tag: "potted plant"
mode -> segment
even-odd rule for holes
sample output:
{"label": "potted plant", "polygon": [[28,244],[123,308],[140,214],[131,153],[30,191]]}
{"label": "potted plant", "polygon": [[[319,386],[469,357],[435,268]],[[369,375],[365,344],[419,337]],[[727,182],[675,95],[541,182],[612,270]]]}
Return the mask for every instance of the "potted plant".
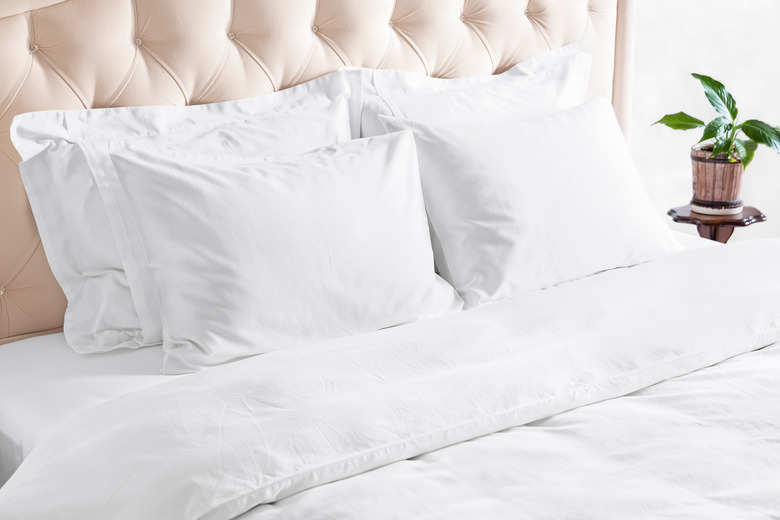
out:
{"label": "potted plant", "polygon": [[691,75],[702,83],[707,99],[719,115],[707,124],[701,120],[682,112],[666,115],[654,124],[660,123],[677,130],[687,130],[703,127],[703,136],[691,150],[693,174],[693,197],[691,203],[692,211],[713,215],[727,215],[740,213],[743,209],[740,197],[742,174],[753,158],[759,144],[765,145],[780,153],[780,130],[759,120],[751,119],[737,123],[738,110],[734,99],[722,83],[708,76],[695,73]]}

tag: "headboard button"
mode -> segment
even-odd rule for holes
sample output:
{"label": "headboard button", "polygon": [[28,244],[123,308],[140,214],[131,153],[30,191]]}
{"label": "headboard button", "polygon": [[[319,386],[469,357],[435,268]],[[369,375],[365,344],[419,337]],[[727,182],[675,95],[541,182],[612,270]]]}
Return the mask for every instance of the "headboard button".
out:
{"label": "headboard button", "polygon": [[235,36],[233,32],[229,32],[228,35],[227,35],[230,40],[232,40],[236,37]]}
{"label": "headboard button", "polygon": [[394,27],[394,21],[392,20],[391,19],[388,23],[389,27]]}
{"label": "headboard button", "polygon": [[[38,51],[38,47],[36,44],[32,43],[29,46],[29,48],[30,52],[34,53],[34,52]],[[2,294],[1,292],[0,294]]]}
{"label": "headboard button", "polygon": [[142,40],[140,38],[136,38],[135,40],[134,38],[134,44],[136,47],[140,47],[142,44]]}
{"label": "headboard button", "polygon": [[313,25],[311,29],[313,33],[316,33],[318,31],[318,27]]}
{"label": "headboard button", "polygon": [[461,15],[460,17],[460,21],[463,22],[465,22],[466,18],[465,19],[465,15]]}
{"label": "headboard button", "polygon": [[6,291],[5,287],[0,287],[0,296],[4,295]]}

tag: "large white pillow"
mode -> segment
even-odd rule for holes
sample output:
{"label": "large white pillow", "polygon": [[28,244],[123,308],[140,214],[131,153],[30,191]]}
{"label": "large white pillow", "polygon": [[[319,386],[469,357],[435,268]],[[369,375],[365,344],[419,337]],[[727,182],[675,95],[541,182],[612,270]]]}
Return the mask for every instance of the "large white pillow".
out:
{"label": "large white pillow", "polygon": [[[576,106],[584,101],[590,79],[592,59],[586,44],[580,41],[521,62],[500,75],[449,79],[440,79],[396,71],[374,71],[369,77],[364,74],[363,89],[362,135],[377,135],[385,132],[379,117],[388,115],[416,121],[437,124],[485,122],[496,120],[521,120],[542,113]],[[431,228],[432,245],[435,255],[437,269],[442,273],[447,268],[442,263],[443,254],[440,241],[435,231]]]}
{"label": "large white pillow", "polygon": [[442,246],[443,258],[436,258],[440,271],[454,286],[469,307],[512,296],[518,292],[550,286],[620,266],[632,266],[682,248],[647,198],[609,101],[600,97],[572,109],[557,112],[529,121],[434,125],[387,117],[382,118],[389,130],[412,129],[416,139],[424,195],[429,217]]}
{"label": "large white pillow", "polygon": [[121,142],[92,142],[90,148],[103,166],[95,172],[99,183],[106,186],[108,212],[116,211],[122,229],[116,234],[129,240],[124,265],[140,274],[140,289],[148,303],[158,300],[163,323],[164,373],[182,373],[289,346],[382,328],[461,310],[462,302],[451,286],[435,274],[413,138],[409,131],[326,147],[308,154],[264,159],[217,155],[204,155]]}
{"label": "large white pillow", "polygon": [[501,74],[447,79],[430,77],[406,71],[362,69],[363,77],[361,136],[381,135],[385,130],[379,119],[380,114],[444,124],[452,120],[468,121],[472,117],[483,117],[486,111],[508,110],[514,114],[518,106],[527,111],[532,106],[536,111],[568,108],[578,105],[584,100],[590,78],[592,59],[585,42],[579,41],[520,62]]}
{"label": "large white pillow", "polygon": [[16,117],[11,125],[11,138],[23,158],[20,169],[49,263],[68,300],[64,328],[67,341],[76,351],[85,353],[158,344],[162,341],[159,313],[150,313],[137,306],[138,295],[132,293],[102,200],[79,143],[100,139],[125,139],[175,148],[208,151],[228,150],[249,155],[271,155],[299,153],[352,138],[359,132],[360,96],[360,74],[345,70],[277,93],[237,101],[185,107],[160,106],[71,111],[51,111],[23,114]]}

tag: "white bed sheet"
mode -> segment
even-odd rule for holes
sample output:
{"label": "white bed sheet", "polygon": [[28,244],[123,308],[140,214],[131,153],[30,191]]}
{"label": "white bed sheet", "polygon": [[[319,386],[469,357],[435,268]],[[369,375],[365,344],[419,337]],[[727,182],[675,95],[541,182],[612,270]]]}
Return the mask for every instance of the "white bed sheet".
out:
{"label": "white bed sheet", "polygon": [[39,441],[67,419],[97,405],[133,391],[174,379],[160,374],[162,359],[161,346],[132,350],[121,350],[95,355],[80,355],[67,346],[63,333],[32,338],[0,346],[0,485],[1,487]]}
{"label": "white bed sheet", "polygon": [[[469,450],[483,445],[482,435],[502,436],[525,423],[530,452],[518,451],[520,493],[530,498],[502,503],[501,497],[516,497],[510,489],[480,499],[471,511],[492,518],[699,518],[774,518],[779,508],[780,428],[775,347],[749,353],[780,341],[780,279],[775,275],[780,256],[779,239],[684,252],[630,269],[616,270],[463,313],[319,344],[272,352],[136,392],[81,413],[39,444],[0,492],[0,516],[10,519],[233,518],[257,505],[276,510],[275,518],[311,518],[284,498],[349,477],[346,493],[322,494],[314,502],[326,518],[344,518],[345,497],[368,495],[361,518],[378,518],[377,504],[386,504],[385,518],[423,517],[413,504],[407,506],[392,488],[359,485],[361,473],[410,458],[409,467],[422,469],[438,449]],[[420,504],[432,490],[423,471],[413,470],[417,484],[406,487]],[[534,452],[530,436],[543,424],[553,425],[551,436],[535,445],[548,450],[546,457]],[[459,469],[438,468],[440,485],[457,486]],[[469,496],[433,489],[457,500],[463,518],[471,518]],[[475,477],[490,494],[492,473]],[[672,432],[681,436],[668,444],[658,436]],[[395,496],[398,500],[372,501],[379,494]],[[477,450],[466,457],[481,458]]]}
{"label": "white bed sheet", "polygon": [[[132,350],[119,350],[109,353],[83,356],[67,347],[63,334],[52,334],[0,346],[0,488],[42,438],[67,419],[92,407],[133,391],[171,380],[172,376],[160,375],[163,354],[160,347]],[[685,247],[692,249],[720,245],[715,242],[691,235],[675,232],[676,236]]]}
{"label": "white bed sheet", "polygon": [[780,351],[780,343],[683,376],[670,379],[620,398],[611,399],[395,463],[362,474],[308,490],[272,504],[260,506],[239,517],[243,520],[359,520],[413,519],[417,520],[498,519],[656,520],[664,517],[691,520],[780,519]]}
{"label": "white bed sheet", "polygon": [[723,244],[699,236],[676,231],[672,233],[682,245],[687,249],[696,249],[706,247],[713,247],[722,246]]}

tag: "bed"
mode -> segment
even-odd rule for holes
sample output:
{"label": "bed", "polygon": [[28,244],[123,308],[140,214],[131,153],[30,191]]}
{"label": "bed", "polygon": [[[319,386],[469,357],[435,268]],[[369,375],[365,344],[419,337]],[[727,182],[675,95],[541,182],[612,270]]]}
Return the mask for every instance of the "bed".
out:
{"label": "bed", "polygon": [[[672,233],[647,200],[625,144],[631,101],[632,1],[503,2],[320,2],[16,0],[0,8],[0,213],[0,518],[323,518],[780,518],[780,288],[778,239],[722,246]],[[620,194],[607,204],[593,204],[606,193]],[[618,224],[609,211],[627,215]]]}

